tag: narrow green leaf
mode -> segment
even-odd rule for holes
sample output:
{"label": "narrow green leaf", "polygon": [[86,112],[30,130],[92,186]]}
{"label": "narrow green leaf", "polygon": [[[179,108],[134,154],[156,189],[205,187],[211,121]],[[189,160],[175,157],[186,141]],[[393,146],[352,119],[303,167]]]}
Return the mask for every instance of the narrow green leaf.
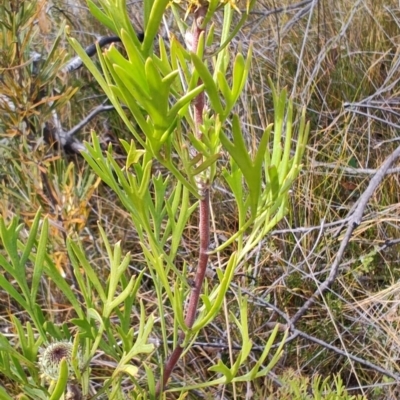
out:
{"label": "narrow green leaf", "polygon": [[146,79],[149,86],[149,91],[153,100],[154,106],[162,108],[158,111],[161,113],[167,114],[168,104],[169,90],[169,86],[164,83],[156,66],[154,62],[151,58],[146,59],[145,67]]}
{"label": "narrow green leaf", "polygon": [[65,358],[63,358],[60,363],[59,372],[59,376],[57,382],[57,383],[53,392],[51,395],[49,400],[59,400],[64,394],[67,384],[69,371],[68,364]]}
{"label": "narrow green leaf", "polygon": [[41,219],[41,210],[39,209],[35,216],[35,217],[31,226],[30,226],[28,239],[27,240],[24,244],[24,248],[21,257],[20,261],[21,265],[25,265],[28,259],[37,240],[37,234]]}
{"label": "narrow green leaf", "polygon": [[279,166],[281,160],[282,150],[282,145],[281,141],[283,132],[283,126],[285,115],[286,100],[287,96],[287,92],[284,88],[279,94],[273,86],[271,81],[271,86],[273,98],[274,108],[274,138],[272,156],[271,165]]}
{"label": "narrow green leaf", "polygon": [[14,269],[13,267],[6,259],[1,253],[0,255],[0,266],[12,276],[14,276]]}
{"label": "narrow green leaf", "polygon": [[232,99],[237,99],[240,94],[243,83],[246,79],[247,78],[245,70],[245,63],[243,55],[239,52],[236,56],[234,63],[233,72],[233,76],[232,95]]}
{"label": "narrow green leaf", "polygon": [[204,90],[204,84],[197,86],[196,88],[191,91],[187,93],[178,100],[170,110],[168,115],[171,116],[175,116],[185,105],[189,103],[199,94]]}
{"label": "narrow green leaf", "polygon": [[146,316],[146,311],[143,303],[141,300],[140,305],[140,312],[141,312],[139,328],[137,339],[131,351],[127,355],[128,359],[130,359],[137,354],[142,353],[148,354],[154,350],[154,345],[148,343],[148,339],[150,334],[151,334],[154,322],[154,318],[153,314]]}
{"label": "narrow green leaf", "polygon": [[[96,80],[100,85],[105,94],[112,100],[113,98],[112,94],[106,81],[103,77],[100,72],[97,68],[94,63],[87,54],[76,39],[67,36],[68,41],[73,49],[74,49]],[[113,102],[113,104],[118,110],[118,105],[120,109],[121,108],[118,103]]]}
{"label": "narrow green leaf", "polygon": [[223,48],[218,55],[217,60],[214,71],[214,79],[220,73],[224,75],[224,76],[227,75],[227,72],[230,65],[230,60],[231,56],[229,51],[228,48]]}
{"label": "narrow green leaf", "polygon": [[147,194],[148,196],[148,189],[151,182],[151,174],[153,162],[150,159],[144,166],[143,174],[138,191],[138,196],[143,199],[144,199]]}
{"label": "narrow green leaf", "polygon": [[281,161],[279,167],[279,182],[282,183],[289,170],[289,163],[292,145],[292,135],[293,113],[293,104],[291,100],[289,100],[287,110],[285,125],[285,143],[284,150]]}
{"label": "narrow green leaf", "polygon": [[43,222],[41,234],[39,240],[35,262],[32,279],[31,290],[31,302],[35,304],[38,289],[42,275],[44,267],[44,263],[46,252],[47,243],[48,235],[48,220],[46,217]]}
{"label": "narrow green leaf", "polygon": [[4,352],[17,359],[22,363],[28,367],[30,369],[31,369],[36,367],[36,363],[31,361],[21,354],[12,346],[11,345],[8,340],[4,335],[0,334],[0,352]]}
{"label": "narrow green leaf", "polygon": [[117,35],[119,35],[119,33],[116,29],[113,21],[104,13],[96,6],[92,0],[88,0],[88,5],[89,9],[92,14],[100,23],[104,25]]}
{"label": "narrow green leaf", "polygon": [[232,26],[232,20],[234,12],[234,11],[230,4],[226,4],[224,7],[224,11],[223,14],[224,18],[223,23],[221,37],[220,41],[221,45],[228,40],[229,36],[229,32]]}
{"label": "narrow green leaf", "polygon": [[220,135],[220,139],[223,146],[229,153],[241,170],[244,175],[250,175],[252,172],[252,163],[249,155],[243,138],[239,120],[238,116],[234,114],[232,124],[232,130],[234,142],[233,141],[233,145],[226,136],[221,129]]}
{"label": "narrow green leaf", "polygon": [[14,376],[16,375],[21,382],[22,383],[26,384],[28,383],[28,379],[26,373],[25,374],[25,369],[21,364],[18,358],[14,357],[11,354],[10,359],[10,360],[13,366],[14,372]]}
{"label": "narrow green leaf", "polygon": [[[104,291],[103,284],[101,283],[97,273],[94,270],[85,256],[82,249],[72,240],[68,238],[67,243],[67,248],[69,255],[75,255],[81,267],[93,286],[100,298],[103,303],[106,301],[106,296]],[[78,274],[78,272],[75,273]]]}
{"label": "narrow green leaf", "polygon": [[300,126],[298,132],[298,138],[296,150],[295,155],[293,159],[293,165],[294,167],[298,167],[301,163],[301,159],[304,153],[308,139],[309,134],[310,130],[310,125],[309,120],[306,124],[305,121],[305,108],[303,108],[300,121]]}
{"label": "narrow green leaf", "polygon": [[198,39],[197,48],[195,53],[200,60],[203,60],[204,53],[205,47],[205,33],[206,32],[202,31]]}
{"label": "narrow green leaf", "polygon": [[[280,325],[276,324],[269,337],[263,352],[260,356],[256,363],[256,364],[249,373],[250,377],[253,379],[255,378],[258,372],[260,367],[264,362],[264,361],[270,354],[271,349],[279,332],[279,326]],[[278,346],[280,347],[276,350],[273,351],[275,351],[275,355],[279,354],[278,358],[279,360],[280,354],[279,348],[282,346]],[[283,344],[285,340],[281,340],[281,345]],[[272,369],[272,363],[270,362]],[[275,358],[274,356],[273,359]]]}
{"label": "narrow green leaf", "polygon": [[171,55],[170,57],[172,69],[179,71],[181,78],[184,82],[184,84],[188,84],[190,80],[192,75],[188,65],[188,61],[190,61],[190,56],[186,49],[182,45],[177,39],[173,37],[171,41]]}
{"label": "narrow green leaf", "polygon": [[110,18],[113,18],[115,26],[118,28],[120,35],[122,30],[125,30],[132,39],[133,40],[137,41],[137,45],[139,46],[139,41],[137,38],[137,32],[134,30],[131,18],[128,14],[128,12],[126,0],[113,0],[114,4],[110,7],[109,3],[107,0],[108,5],[103,6],[108,9]]}
{"label": "narrow green leaf", "polygon": [[135,280],[134,277],[132,277],[127,287],[110,303],[109,303],[106,307],[110,314],[112,310],[118,306],[120,304],[125,301],[125,300],[130,294],[133,289],[135,284]]}
{"label": "narrow green leaf", "polygon": [[240,291],[238,299],[240,306],[240,314],[241,320],[240,325],[238,324],[241,333],[243,345],[242,346],[242,352],[241,363],[243,363],[247,358],[251,350],[251,340],[249,336],[248,329],[248,307],[247,296],[243,297]]}
{"label": "narrow green leaf", "polygon": [[18,318],[14,315],[11,315],[11,318],[16,330],[18,334],[18,337],[22,351],[24,355],[27,349],[28,351],[28,339],[26,336],[24,328],[23,328],[21,323]]}
{"label": "narrow green leaf", "polygon": [[229,2],[225,5],[224,14],[228,15],[227,19],[224,18],[223,31],[221,38],[221,45],[216,53],[219,53],[227,47],[232,41],[248,18],[248,13],[243,13],[238,23],[231,32],[229,35],[229,30],[231,27],[231,17],[229,14],[229,12],[233,13],[233,10]]}
{"label": "narrow green leaf", "polygon": [[297,177],[300,170],[300,166],[296,167],[298,168],[292,168],[288,175],[287,175],[285,179],[280,186],[279,195],[284,195],[290,189],[293,184],[293,183]]}
{"label": "narrow green leaf", "polygon": [[227,107],[225,107],[229,110],[231,110],[234,104],[232,100],[232,94],[228,83],[225,76],[225,73],[218,71],[217,74],[218,86],[226,102]]}
{"label": "narrow green leaf", "polygon": [[220,4],[220,0],[209,0],[207,10],[207,12],[203,22],[203,27],[207,26],[213,17],[215,13],[215,12]]}
{"label": "narrow green leaf", "polygon": [[7,226],[3,218],[0,218],[0,237],[3,245],[9,257],[10,257],[14,272],[15,279],[18,279],[20,285],[23,284],[26,286],[25,271],[23,276],[21,276],[20,265],[20,260],[18,255],[17,242],[19,232],[23,225],[18,225],[17,218],[13,218],[10,224]]}
{"label": "narrow green leaf", "polygon": [[121,66],[121,68],[127,68],[130,64],[130,68],[128,70],[131,74],[133,79],[140,85],[144,85],[144,88],[147,88],[145,69],[145,59],[139,48],[139,43],[135,35],[136,40],[135,42],[126,30],[122,29],[121,32],[121,39],[123,43],[128,56],[129,61],[124,58],[117,50],[119,57],[115,52],[114,57],[116,57],[113,62],[114,63]]}
{"label": "narrow green leaf", "polygon": [[[176,79],[179,74],[179,71],[177,70],[174,70],[170,71],[166,74],[165,75],[163,79],[162,77],[162,83],[166,85],[171,86],[172,84]],[[168,65],[168,70],[170,70],[170,68]]]}
{"label": "narrow green leaf", "polygon": [[[285,344],[286,339],[288,335],[288,330],[287,330],[281,341],[279,346],[275,351],[274,355],[270,361],[267,366],[257,373],[256,376],[257,378],[260,377],[266,376],[278,362],[281,357],[283,353],[283,348]],[[257,362],[258,365],[262,365],[262,363]],[[255,371],[256,366],[253,370]],[[269,351],[268,349],[268,355],[269,353],[270,349]],[[269,345],[269,340],[268,343]]]}
{"label": "narrow green leaf", "polygon": [[155,400],[156,398],[156,389],[155,378],[153,372],[149,366],[145,363],[143,363],[144,368],[145,368],[147,380],[147,384],[149,392],[150,400]]}
{"label": "narrow green leaf", "polygon": [[232,130],[233,136],[233,145],[221,131],[220,134],[221,143],[227,150],[241,170],[246,180],[249,190],[250,197],[249,199],[251,208],[252,216],[256,216],[257,207],[259,200],[261,189],[261,174],[262,172],[261,165],[254,166],[248,153],[240,126],[239,117],[236,115],[233,116]]}
{"label": "narrow green leaf", "polygon": [[142,47],[144,53],[148,55],[153,43],[154,39],[158,32],[164,12],[170,1],[171,0],[154,0],[154,1],[145,29],[145,35]]}
{"label": "narrow green leaf", "polygon": [[173,303],[172,301],[173,306],[175,321],[181,329],[185,332],[188,330],[187,326],[185,322],[184,311],[182,305],[184,301],[181,289],[178,284],[177,282],[174,286],[174,288]]}
{"label": "narrow green leaf", "polygon": [[200,296],[203,303],[205,307],[206,311],[209,311],[210,310],[212,305],[210,300],[208,296],[204,294],[203,294]]}
{"label": "narrow green leaf", "polygon": [[124,148],[127,153],[126,163],[125,167],[127,171],[131,166],[131,165],[136,164],[139,162],[141,157],[145,154],[145,150],[137,149],[134,140],[133,140],[129,143],[122,139],[120,141]]}
{"label": "narrow green leaf", "polygon": [[[65,335],[63,331],[51,321],[46,321],[44,325],[44,329],[45,333],[49,336],[46,337],[52,337],[52,339],[57,340],[61,340],[65,339]],[[69,339],[69,336],[66,337]]]}
{"label": "narrow green leaf", "polygon": [[33,388],[29,385],[24,386],[24,390],[27,395],[28,396],[23,395],[21,396],[21,400],[33,400],[31,399],[40,400],[49,400],[48,392],[43,390],[45,389],[37,389]]}
{"label": "narrow green leaf", "polygon": [[82,318],[84,314],[83,313],[81,306],[75,294],[72,290],[69,285],[61,275],[51,259],[47,255],[46,257],[45,267],[44,271],[53,281],[74,308],[79,317]]}
{"label": "narrow green leaf", "polygon": [[129,121],[131,128],[130,130],[133,134],[135,138],[138,142],[144,149],[148,151],[149,147],[143,139],[141,135],[142,132],[148,137],[152,137],[154,128],[150,123],[146,120],[145,113],[138,103],[132,93],[128,88],[124,86],[123,82],[117,74],[115,77],[116,85],[112,85],[110,88],[117,99],[118,99],[127,105],[141,131],[140,135],[137,131],[132,125],[124,111],[124,115],[123,119]]}
{"label": "narrow green leaf", "polygon": [[[181,243],[181,239],[188,220],[193,211],[198,207],[198,203],[196,201],[190,208],[189,197],[189,192],[187,188],[183,186],[182,193],[182,198],[180,204],[179,216],[176,222],[174,231],[172,237],[171,248],[170,253],[171,257],[175,256],[178,250]],[[177,206],[175,205],[175,211],[173,215],[169,215],[169,218],[172,219],[177,215]],[[176,196],[176,199],[179,199],[179,196]]]}
{"label": "narrow green leaf", "polygon": [[3,275],[0,275],[0,287],[1,287],[15,300],[19,303],[24,310],[29,310],[30,308],[29,304],[27,302],[21,294],[14,287]]}
{"label": "narrow green leaf", "polygon": [[95,309],[91,308],[90,307],[87,311],[87,315],[90,321],[90,319],[92,319],[100,326],[104,329],[104,323],[103,319],[100,315]]}
{"label": "narrow green leaf", "polygon": [[274,201],[276,200],[279,194],[280,188],[279,181],[279,177],[277,169],[275,165],[271,165],[267,170],[268,174],[268,178],[271,196],[271,200]]}
{"label": "narrow green leaf", "polygon": [[220,360],[218,360],[218,363],[207,369],[210,371],[211,371],[223,374],[225,378],[224,384],[228,384],[229,383],[233,380],[234,376],[232,374],[230,369]]}
{"label": "narrow green leaf", "polygon": [[268,146],[271,132],[272,130],[273,124],[269,124],[265,130],[264,131],[262,137],[258,146],[258,149],[256,155],[254,159],[254,163],[255,169],[260,170],[264,167],[262,167],[263,162],[265,162],[265,167],[268,167],[270,165],[269,160],[270,158]]}
{"label": "narrow green leaf", "polygon": [[213,45],[214,43],[214,42],[215,24],[213,23],[209,26],[206,39],[206,46],[209,47]]}
{"label": "narrow green leaf", "polygon": [[[3,386],[0,386],[0,399],[3,400],[13,400],[13,399],[6,391]],[[19,396],[19,400],[28,400],[30,399],[26,396],[23,397]]]}
{"label": "narrow green leaf", "polygon": [[146,27],[150,18],[150,16],[151,10],[154,4],[154,0],[147,0],[147,1],[143,3],[144,19],[144,27]]}
{"label": "narrow green leaf", "polygon": [[215,291],[217,294],[211,308],[207,311],[205,315],[198,318],[198,319],[194,324],[191,331],[195,333],[199,332],[203,328],[213,319],[219,310],[221,306],[226,293],[232,280],[236,266],[237,258],[237,253],[232,253],[227,265],[226,269],[223,275],[223,278],[217,290]]}
{"label": "narrow green leaf", "polygon": [[146,81],[146,76],[142,82],[139,78],[133,79],[132,76],[132,66],[129,70],[125,65],[119,64],[113,64],[113,69],[120,79],[122,86],[118,86],[120,91],[124,94],[124,90],[128,90],[131,92],[137,103],[147,110],[148,102],[152,101],[151,95],[147,83],[141,83]]}
{"label": "narrow green leaf", "polygon": [[206,158],[205,161],[200,164],[197,168],[192,171],[193,176],[195,176],[199,174],[214,164],[220,158],[220,154],[218,153],[216,154],[214,154]]}
{"label": "narrow green leaf", "polygon": [[213,78],[207,67],[197,55],[192,53],[191,55],[192,61],[196,70],[201,78],[205,86],[205,89],[209,97],[212,106],[214,110],[217,114],[223,115],[224,111],[218,92],[218,90]]}

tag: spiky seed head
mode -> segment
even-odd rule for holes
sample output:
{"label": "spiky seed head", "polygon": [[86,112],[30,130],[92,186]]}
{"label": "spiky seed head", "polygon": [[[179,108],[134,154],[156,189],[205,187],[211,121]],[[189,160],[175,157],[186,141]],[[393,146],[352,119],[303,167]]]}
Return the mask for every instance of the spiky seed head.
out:
{"label": "spiky seed head", "polygon": [[[39,364],[41,372],[43,377],[50,380],[57,380],[60,372],[60,366],[62,359],[65,359],[67,363],[69,372],[69,377],[72,377],[74,374],[72,363],[73,343],[66,341],[56,341],[51,343],[44,349],[42,354],[39,360]],[[78,364],[80,367],[83,363],[81,352],[78,350]]]}

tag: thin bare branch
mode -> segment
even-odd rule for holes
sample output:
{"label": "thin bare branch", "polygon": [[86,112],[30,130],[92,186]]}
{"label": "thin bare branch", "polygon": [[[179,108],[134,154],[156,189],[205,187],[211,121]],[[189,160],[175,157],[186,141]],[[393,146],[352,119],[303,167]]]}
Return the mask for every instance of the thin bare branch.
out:
{"label": "thin bare branch", "polygon": [[[252,10],[249,14],[258,15],[265,17],[267,17],[274,14],[285,12],[292,11],[307,5],[311,3],[314,0],[304,0],[302,1],[291,5],[280,7],[278,7],[271,10],[265,11],[256,10]],[[246,10],[242,10],[243,14],[244,13],[248,12]]]}
{"label": "thin bare branch", "polygon": [[[316,161],[312,163],[311,167],[314,168],[318,167],[322,168],[326,168],[332,170],[338,170],[349,175],[373,175],[377,173],[379,169],[363,168],[357,168],[347,167],[331,163],[316,162]],[[395,168],[391,168],[386,171],[385,175],[400,173],[400,166]],[[400,137],[392,140],[400,140]]]}
{"label": "thin bare branch", "polygon": [[104,105],[102,104],[97,107],[91,111],[88,115],[72,128],[72,129],[65,133],[66,138],[71,138],[75,135],[86,125],[101,112],[110,111],[115,110],[114,106],[110,105]]}
{"label": "thin bare branch", "polygon": [[[373,363],[330,344],[324,341],[295,328],[292,324],[287,314],[282,311],[277,307],[261,298],[250,291],[241,287],[240,290],[244,293],[250,296],[250,301],[261,306],[270,308],[286,321],[286,324],[281,324],[278,322],[274,322],[281,325],[280,329],[290,329],[292,335],[286,339],[286,343],[294,340],[298,337],[301,337],[312,342],[316,343],[325,348],[337,354],[348,358],[373,370],[397,381],[400,379],[400,375],[394,373]],[[278,347],[280,343],[273,345],[273,347]],[[268,329],[273,329],[272,325],[268,326]],[[230,285],[238,288],[234,283]],[[254,350],[259,350],[258,348]]]}
{"label": "thin bare branch", "polygon": [[291,322],[294,326],[299,320],[315,302],[318,297],[323,295],[323,294],[334,282],[337,276],[341,260],[353,233],[354,229],[361,223],[363,213],[369,200],[386,175],[387,171],[400,156],[400,145],[383,163],[371,180],[367,188],[361,196],[355,206],[354,210],[347,223],[348,227],[335,258],[331,266],[328,277],[318,288],[314,293],[304,304],[291,319]]}
{"label": "thin bare branch", "polygon": [[354,355],[348,352],[330,344],[311,335],[309,335],[297,329],[292,329],[292,332],[305,339],[315,343],[327,349],[332,351],[337,354],[343,356],[352,360],[353,361],[363,365],[381,374],[396,380],[396,381],[400,381],[400,375],[381,367],[369,361]]}

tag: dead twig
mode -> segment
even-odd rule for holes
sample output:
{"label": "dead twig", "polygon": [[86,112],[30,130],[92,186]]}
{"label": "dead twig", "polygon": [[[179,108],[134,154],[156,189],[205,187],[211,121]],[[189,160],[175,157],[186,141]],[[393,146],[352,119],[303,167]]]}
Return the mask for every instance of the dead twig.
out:
{"label": "dead twig", "polygon": [[[356,168],[341,166],[333,163],[313,162],[311,165],[312,168],[320,167],[332,170],[338,170],[349,175],[353,175],[357,176],[362,175],[373,175],[377,173],[378,169],[366,168]],[[400,173],[400,167],[395,168],[389,168],[385,173],[386,175]],[[400,137],[392,140],[393,141],[400,141]]]}
{"label": "dead twig", "polygon": [[341,260],[351,238],[353,231],[361,222],[365,208],[369,200],[386,175],[387,171],[400,156],[400,145],[383,163],[371,180],[367,188],[356,203],[353,211],[347,223],[348,227],[340,245],[339,249],[330,269],[330,272],[327,278],[318,288],[314,293],[303,305],[291,319],[290,321],[292,325],[295,325],[299,320],[315,302],[318,297],[323,295],[323,294],[334,282],[337,276]]}
{"label": "dead twig", "polygon": [[83,119],[71,129],[67,132],[65,134],[66,138],[71,138],[75,135],[86,125],[101,112],[110,111],[115,110],[114,106],[110,105],[104,105],[104,103],[94,109]]}
{"label": "dead twig", "polygon": [[[289,338],[286,339],[286,343],[293,341],[298,337],[300,337],[317,344],[337,354],[348,358],[375,371],[398,381],[400,380],[400,375],[394,373],[371,362],[348,352],[304,332],[294,327],[289,316],[274,305],[255,295],[250,291],[241,287],[241,292],[250,296],[249,302],[250,301],[254,304],[269,308],[280,316],[286,323],[283,324],[278,322],[274,323],[280,325],[280,329],[284,328],[289,329],[292,334]],[[272,346],[274,348],[279,346],[281,344],[277,343]],[[232,284],[231,285],[238,289],[238,285]],[[272,329],[271,323],[267,328]],[[258,351],[258,348],[254,350]]]}

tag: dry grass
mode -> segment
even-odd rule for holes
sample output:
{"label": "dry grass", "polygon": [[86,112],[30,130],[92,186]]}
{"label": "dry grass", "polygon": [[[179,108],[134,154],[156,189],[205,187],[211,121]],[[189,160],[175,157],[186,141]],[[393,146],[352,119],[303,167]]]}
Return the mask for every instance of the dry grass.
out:
{"label": "dry grass", "polygon": [[[300,106],[307,104],[313,130],[302,175],[293,194],[293,206],[282,229],[321,226],[313,231],[275,235],[271,241],[279,250],[279,269],[283,269],[278,288],[270,287],[270,292],[275,294],[278,304],[291,315],[315,289],[329,270],[342,236],[336,237],[337,226],[329,228],[322,226],[344,218],[369,182],[371,175],[364,170],[377,168],[396,146],[396,142],[379,144],[384,141],[396,138],[396,115],[398,104],[399,73],[398,64],[398,10],[395,3],[387,2],[384,6],[373,1],[339,2],[321,1],[288,31],[284,29],[296,19],[295,13],[282,13],[265,19],[254,33],[260,84],[266,71],[283,86],[287,86]],[[397,238],[399,224],[398,176],[393,174],[386,178],[369,203],[362,223],[355,231],[335,285],[320,303],[314,306],[300,322],[301,329],[349,352],[375,361],[391,371],[399,371],[393,351],[396,346],[396,285],[399,275],[396,246],[379,249],[387,240]],[[364,390],[370,398],[396,398],[395,386],[373,391],[369,387],[383,383],[382,377],[376,374],[307,342],[298,341],[289,354],[285,365],[296,365],[300,373],[320,373],[341,372],[349,387],[370,386]],[[376,108],[354,108],[354,112],[343,107],[345,102],[374,106]],[[263,87],[258,85],[261,98],[265,96]],[[272,37],[267,41],[261,41],[261,37]],[[385,305],[389,298],[392,306]],[[390,323],[387,314],[392,315]],[[358,169],[352,172],[349,167]]]}
{"label": "dry grass", "polygon": [[[252,295],[252,340],[261,345],[268,337],[267,321],[284,320],[262,301],[267,301],[289,316],[293,315],[324,279],[328,273],[342,238],[338,230],[341,225],[330,225],[346,217],[354,203],[367,186],[373,172],[394,149],[398,129],[400,64],[400,10],[396,1],[388,0],[383,4],[374,0],[324,0],[309,2],[281,1],[279,12],[269,12],[277,6],[275,1],[264,0],[259,2],[240,39],[242,47],[254,44],[254,59],[251,79],[242,98],[241,115],[250,143],[255,146],[261,130],[272,117],[272,100],[266,83],[268,74],[281,87],[287,87],[299,109],[305,105],[312,129],[302,174],[293,190],[289,212],[276,231],[268,237],[249,260],[238,269],[236,283]],[[70,267],[65,247],[65,235],[72,235],[82,242],[87,256],[101,277],[107,267],[107,255],[98,235],[97,220],[102,225],[111,243],[121,241],[124,250],[133,252],[132,269],[140,270],[144,259],[129,217],[109,188],[99,182],[81,159],[66,157],[44,143],[37,129],[49,113],[41,114],[35,106],[35,97],[43,84],[10,68],[0,82],[2,92],[12,98],[19,112],[11,112],[7,103],[0,106],[4,128],[0,134],[3,162],[0,168],[0,210],[5,219],[17,214],[27,226],[40,206],[53,220],[51,250],[58,267],[68,272]],[[390,372],[399,374],[398,355],[400,350],[398,301],[400,272],[397,246],[384,246],[386,241],[399,238],[400,216],[398,174],[387,176],[369,202],[362,223],[355,230],[334,285],[307,313],[299,322],[298,329],[350,354],[372,362]],[[398,399],[397,384],[381,374],[300,336],[287,345],[284,356],[275,372],[278,376],[287,373],[309,378],[339,373],[352,394],[363,393],[370,399]],[[225,314],[207,329],[176,370],[173,379],[187,384],[210,379],[212,375],[206,370],[220,358],[226,360],[238,352],[237,334],[229,319],[230,298],[226,299]],[[85,45],[93,42],[94,37],[105,32],[90,15],[83,0],[56,2],[49,10],[46,0],[38,12],[42,22],[37,26],[32,47],[44,55],[49,51],[62,21],[66,18],[73,34]],[[66,80],[55,69],[45,83],[62,89],[60,104],[57,109],[66,128],[72,127],[103,99],[101,91],[84,69]],[[244,398],[251,392],[258,398],[274,398],[275,385],[271,379],[237,387],[215,388],[215,392],[195,393],[192,398]],[[96,130],[104,142],[113,140],[118,155],[118,139],[128,136],[116,115],[112,113],[98,118],[81,133],[81,139],[88,139],[91,128]],[[214,215],[227,215],[218,221],[217,235],[229,236],[235,229],[230,198],[216,185]],[[46,281],[43,301],[49,317],[57,321],[70,319],[68,311],[56,294],[51,294],[52,284]],[[192,265],[197,255],[198,235],[195,216],[185,235],[181,254],[182,264]],[[137,296],[144,300],[149,312],[157,309],[150,279]],[[10,327],[8,313],[18,313],[9,300],[0,302],[2,326]],[[22,65],[22,55],[11,53],[3,55],[2,69]],[[55,56],[63,58],[71,51],[63,38]],[[102,360],[93,371],[101,377],[103,367]],[[31,127],[23,125],[26,117],[35,122]],[[71,86],[81,88],[71,99]],[[345,102],[359,105],[344,108]],[[207,344],[223,344],[220,349]]]}

